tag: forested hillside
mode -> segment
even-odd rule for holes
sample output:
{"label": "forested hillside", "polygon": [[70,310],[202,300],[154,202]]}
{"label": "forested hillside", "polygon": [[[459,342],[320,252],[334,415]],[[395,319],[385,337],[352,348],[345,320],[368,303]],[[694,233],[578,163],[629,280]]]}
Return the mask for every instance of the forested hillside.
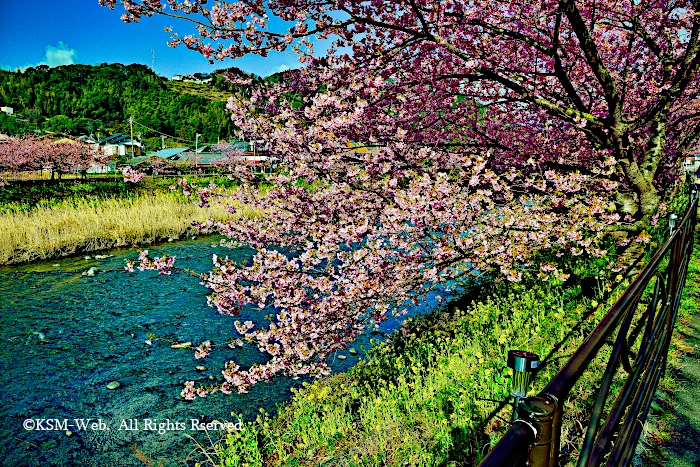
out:
{"label": "forested hillside", "polygon": [[[194,140],[196,132],[202,135],[199,140],[207,142],[231,138],[235,130],[227,113],[220,92],[192,94],[168,85],[167,79],[157,75],[144,65],[103,64],[98,66],[84,65],[69,65],[52,68],[44,65],[15,72],[0,70],[0,105],[13,107],[15,115],[11,117],[0,113],[0,133],[18,134],[39,130],[59,131],[75,135],[88,134],[104,136],[112,132],[127,132],[130,115],[141,125],[134,125],[134,134],[141,133],[146,142],[160,143],[159,135],[146,127],[187,140]],[[215,83],[222,90],[222,73],[217,73]]]}

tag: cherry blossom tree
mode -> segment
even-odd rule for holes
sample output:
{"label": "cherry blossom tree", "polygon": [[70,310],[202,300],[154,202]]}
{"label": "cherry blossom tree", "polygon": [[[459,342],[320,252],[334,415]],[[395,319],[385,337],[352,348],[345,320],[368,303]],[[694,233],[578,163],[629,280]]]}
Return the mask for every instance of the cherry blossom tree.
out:
{"label": "cherry blossom tree", "polygon": [[43,153],[44,142],[31,137],[10,137],[0,142],[0,172],[5,172],[12,175],[19,172],[35,170],[37,166],[36,162],[37,154]]}
{"label": "cherry blossom tree", "polygon": [[[538,260],[532,253],[543,250],[559,255],[603,256],[602,241],[611,233],[620,245],[649,242],[645,229],[664,213],[666,192],[678,181],[679,160],[696,145],[699,128],[697,68],[700,64],[700,18],[695,1],[620,0],[546,0],[539,2],[397,0],[392,2],[343,0],[284,0],[234,3],[199,0],[123,0],[125,22],[156,14],[182,17],[197,25],[196,35],[173,35],[172,45],[184,45],[213,61],[293,49],[304,68],[287,72],[281,83],[259,86],[228,101],[233,120],[248,138],[264,139],[286,169],[269,179],[273,186],[260,190],[252,181],[236,192],[236,202],[258,208],[263,216],[216,225],[231,239],[230,245],[247,244],[258,250],[250,264],[241,265],[217,256],[204,284],[213,291],[209,302],[223,313],[236,315],[243,305],[273,306],[279,311],[267,328],[236,322],[237,331],[271,357],[266,363],[245,369],[230,361],[220,391],[244,390],[277,374],[321,376],[329,372],[326,362],[331,353],[344,348],[367,328],[425,298],[430,291],[447,289],[496,272],[515,282],[529,269],[544,280],[565,279],[567,273],[551,262]],[[213,390],[188,383],[183,393],[187,399]],[[319,39],[333,42],[327,52],[313,53]],[[141,266],[159,269],[156,261],[144,258]],[[101,4],[114,8],[115,0],[100,0]]]}
{"label": "cherry blossom tree", "polygon": [[87,170],[90,164],[96,160],[96,151],[87,144],[68,139],[53,141],[45,141],[43,145],[39,144],[41,149],[36,155],[35,163],[42,170],[50,170],[52,179],[54,178],[54,174],[58,174],[59,180],[63,174]]}
{"label": "cherry blossom tree", "polygon": [[55,141],[48,139],[28,136],[14,137],[0,143],[0,171],[5,171],[14,174],[26,171],[38,171],[47,170],[51,172],[52,180],[56,173],[60,178],[62,174],[76,172],[87,169],[91,163],[97,159],[96,151],[87,144],[66,139]]}

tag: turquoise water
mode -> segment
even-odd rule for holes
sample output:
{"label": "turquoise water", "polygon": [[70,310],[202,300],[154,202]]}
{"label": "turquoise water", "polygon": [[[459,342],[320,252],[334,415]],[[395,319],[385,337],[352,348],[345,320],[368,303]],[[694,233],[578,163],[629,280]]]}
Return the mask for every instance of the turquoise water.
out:
{"label": "turquoise water", "polygon": [[[262,357],[258,350],[221,348],[204,360],[195,360],[193,350],[171,350],[170,341],[200,343],[206,339],[217,345],[236,335],[232,317],[222,316],[206,305],[207,290],[191,275],[158,276],[155,272],[124,272],[124,259],[137,257],[135,249],[107,252],[114,256],[104,259],[71,258],[0,269],[0,433],[0,458],[7,466],[144,466],[133,452],[135,448],[163,466],[192,464],[199,455],[194,442],[185,435],[193,436],[205,446],[212,446],[206,433],[198,431],[196,423],[218,421],[236,423],[239,415],[251,419],[261,407],[271,411],[290,396],[290,387],[301,385],[301,381],[287,378],[257,385],[248,394],[216,395],[188,402],[179,397],[185,380],[207,383],[211,377],[218,379],[224,362],[230,358],[247,365]],[[210,269],[212,253],[244,259],[252,254],[250,249],[231,250],[212,245],[211,237],[150,248],[156,254],[167,253],[178,257],[177,266],[203,272]],[[346,361],[337,361],[334,370],[344,370],[358,360],[350,355]],[[164,340],[145,344],[149,332]],[[81,275],[92,266],[98,271],[93,278]],[[106,389],[112,380],[121,383],[117,390]],[[259,319],[264,313],[258,312],[243,318]],[[89,418],[95,426],[79,426]],[[213,431],[208,435],[215,440],[221,432]],[[205,371],[195,369],[203,364]]]}
{"label": "turquoise water", "polygon": [[[137,250],[114,250],[109,258],[77,257],[0,269],[0,440],[0,462],[8,466],[63,466],[126,467],[146,465],[133,453],[137,450],[163,467],[193,465],[202,455],[193,438],[208,449],[225,431],[199,431],[203,424],[214,421],[235,425],[240,419],[252,420],[262,407],[271,413],[292,394],[289,388],[301,386],[303,381],[284,377],[254,386],[248,394],[215,395],[186,402],[180,395],[185,380],[207,383],[219,379],[225,361],[233,359],[244,367],[262,359],[262,354],[249,347],[232,350],[221,344],[206,360],[195,360],[193,350],[171,348],[171,342],[211,342],[216,346],[238,335],[232,322],[238,319],[260,323],[269,310],[244,310],[241,318],[220,315],[206,304],[207,291],[196,277],[182,273],[162,277],[152,271],[128,273],[124,269],[124,259],[137,259]],[[176,266],[201,272],[210,271],[212,253],[245,261],[254,251],[247,249],[230,250],[216,245],[217,240],[209,237],[148,248],[155,256],[165,253],[179,257]],[[370,335],[362,335],[354,345],[360,352],[358,357],[342,351],[347,359],[334,359],[330,366],[335,372],[348,370],[363,355],[362,346],[369,346]],[[382,333],[391,332],[400,322],[392,318],[381,326]],[[151,345],[145,344],[149,333],[159,337]],[[410,315],[436,306],[434,301],[429,306],[414,310]],[[110,391],[106,385],[115,381],[121,386]],[[95,277],[83,275],[89,268],[95,268]]]}

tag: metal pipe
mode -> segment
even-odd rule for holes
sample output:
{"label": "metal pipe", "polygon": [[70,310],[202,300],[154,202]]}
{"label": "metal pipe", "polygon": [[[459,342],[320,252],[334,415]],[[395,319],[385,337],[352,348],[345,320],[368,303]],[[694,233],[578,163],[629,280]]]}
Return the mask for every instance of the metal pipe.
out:
{"label": "metal pipe", "polygon": [[524,467],[529,447],[536,437],[531,424],[524,421],[516,421],[496,445],[482,461],[478,467]]}
{"label": "metal pipe", "polygon": [[528,421],[533,427],[535,431],[535,438],[530,447],[528,458],[528,467],[550,467],[551,452],[553,448],[552,442],[553,420],[556,410],[556,406],[550,400],[540,397],[531,397],[524,400],[520,405],[519,409],[519,414],[521,418]]}

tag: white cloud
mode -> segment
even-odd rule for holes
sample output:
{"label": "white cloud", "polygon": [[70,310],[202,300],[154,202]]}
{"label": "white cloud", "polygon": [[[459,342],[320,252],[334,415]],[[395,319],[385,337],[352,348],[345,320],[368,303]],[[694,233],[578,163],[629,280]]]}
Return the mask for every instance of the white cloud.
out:
{"label": "white cloud", "polygon": [[75,49],[68,47],[63,41],[59,41],[57,46],[47,45],[45,48],[45,55],[44,60],[37,65],[45,64],[52,67],[63,65],[75,64],[79,60],[78,53]]}
{"label": "white cloud", "polygon": [[16,66],[0,65],[0,69],[12,71],[19,69],[23,71],[30,67],[36,67],[40,65],[48,65],[49,67],[53,67],[78,63],[79,57],[77,50],[69,47],[65,42],[59,41],[56,46],[48,45],[45,48],[45,54],[43,58],[40,62],[34,64],[30,64],[18,67]]}
{"label": "white cloud", "polygon": [[273,68],[270,70],[270,74],[274,74],[280,72],[286,71],[291,69],[293,68],[286,64],[282,64],[278,66]]}

